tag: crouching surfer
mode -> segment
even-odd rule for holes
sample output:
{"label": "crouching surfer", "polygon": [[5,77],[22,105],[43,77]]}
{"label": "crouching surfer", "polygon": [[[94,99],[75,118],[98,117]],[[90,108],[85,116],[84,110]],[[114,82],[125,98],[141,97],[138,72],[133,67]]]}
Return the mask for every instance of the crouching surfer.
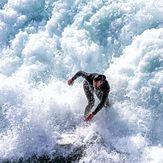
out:
{"label": "crouching surfer", "polygon": [[[83,83],[83,88],[88,101],[88,105],[86,106],[84,115],[85,121],[91,121],[91,120],[94,116],[95,115],[104,107],[105,107],[109,106],[109,102],[108,97],[110,91],[110,87],[108,81],[107,81],[105,76],[101,74],[93,73],[88,73],[81,71],[80,71],[76,73],[72,78],[68,80],[68,85],[73,85],[74,81],[75,80],[79,77],[83,77],[85,79]],[[92,107],[93,108],[95,101],[94,96],[94,92],[98,98],[99,98],[100,102],[97,106],[93,112],[91,112]]]}

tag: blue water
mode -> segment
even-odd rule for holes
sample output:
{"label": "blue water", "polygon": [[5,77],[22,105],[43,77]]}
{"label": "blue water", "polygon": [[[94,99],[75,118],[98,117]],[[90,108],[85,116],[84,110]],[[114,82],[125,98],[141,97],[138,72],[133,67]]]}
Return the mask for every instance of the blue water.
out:
{"label": "blue water", "polygon": [[[163,4],[161,0],[81,0],[1,0],[0,5],[0,162],[36,162],[48,160],[50,162],[66,162],[119,163],[159,163],[163,162],[163,55]],[[102,109],[93,119],[89,126],[84,128],[82,126],[82,120],[85,106],[88,104],[82,86],[82,79],[76,80],[73,86],[68,86],[67,82],[79,69],[91,73],[95,72],[105,74],[110,84],[111,90],[109,97],[111,105],[109,109]],[[58,146],[57,141],[63,133],[72,133],[77,135],[84,140],[70,147]]]}

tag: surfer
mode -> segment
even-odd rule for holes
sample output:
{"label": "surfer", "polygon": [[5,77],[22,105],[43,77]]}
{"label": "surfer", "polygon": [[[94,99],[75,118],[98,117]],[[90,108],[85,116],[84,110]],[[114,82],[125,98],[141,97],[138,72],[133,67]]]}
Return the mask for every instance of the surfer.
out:
{"label": "surfer", "polygon": [[[91,121],[91,120],[94,116],[95,115],[104,107],[105,107],[109,106],[109,102],[108,97],[110,89],[110,87],[108,81],[107,81],[105,76],[101,74],[93,73],[89,73],[91,74],[81,71],[80,71],[76,73],[72,78],[68,80],[68,85],[73,85],[74,81],[75,80],[79,77],[81,76],[82,77],[85,79],[83,83],[83,85],[84,91],[88,101],[88,105],[86,106],[84,115],[85,121]],[[93,112],[90,112],[94,105],[95,101],[94,96],[94,91],[98,98],[99,98],[100,102],[97,106]]]}

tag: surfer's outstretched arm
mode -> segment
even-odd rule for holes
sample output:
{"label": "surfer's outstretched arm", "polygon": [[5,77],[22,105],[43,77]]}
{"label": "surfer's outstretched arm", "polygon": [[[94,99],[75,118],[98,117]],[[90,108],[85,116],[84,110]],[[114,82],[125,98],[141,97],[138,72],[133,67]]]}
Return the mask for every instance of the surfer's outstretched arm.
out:
{"label": "surfer's outstretched arm", "polygon": [[87,80],[89,77],[91,75],[83,71],[78,71],[72,78],[68,80],[68,85],[73,85],[74,81],[75,80],[79,77],[81,76],[82,77]]}
{"label": "surfer's outstretched arm", "polygon": [[107,100],[109,92],[109,90],[106,90],[103,95],[101,101],[96,108],[92,113],[94,114],[92,115],[96,115],[103,107]]}

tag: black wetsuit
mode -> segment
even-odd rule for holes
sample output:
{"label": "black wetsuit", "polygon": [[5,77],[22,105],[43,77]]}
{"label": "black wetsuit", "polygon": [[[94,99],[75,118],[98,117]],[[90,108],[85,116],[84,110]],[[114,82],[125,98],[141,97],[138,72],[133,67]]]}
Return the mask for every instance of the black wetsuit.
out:
{"label": "black wetsuit", "polygon": [[79,77],[80,77],[80,76],[84,78],[85,80],[83,84],[83,86],[86,96],[88,100],[88,104],[85,109],[85,113],[84,115],[86,119],[87,114],[90,113],[91,110],[94,105],[95,101],[93,93],[94,91],[95,93],[99,99],[100,101],[100,102],[94,111],[92,112],[94,115],[98,113],[97,112],[101,110],[103,106],[109,106],[109,102],[108,97],[110,91],[110,87],[107,81],[108,80],[104,80],[104,83],[100,85],[101,86],[96,89],[93,86],[93,81],[94,77],[98,74],[96,73],[91,73],[91,74],[81,71],[80,71],[76,73],[72,78],[73,81]]}

